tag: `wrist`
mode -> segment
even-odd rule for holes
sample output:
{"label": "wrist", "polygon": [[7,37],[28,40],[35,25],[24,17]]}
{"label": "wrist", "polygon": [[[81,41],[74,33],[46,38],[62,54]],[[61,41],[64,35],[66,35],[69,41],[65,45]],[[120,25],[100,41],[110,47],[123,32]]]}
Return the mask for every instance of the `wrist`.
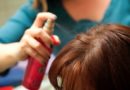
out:
{"label": "wrist", "polygon": [[0,44],[0,67],[1,65],[0,72],[1,72],[15,65],[18,61],[22,59],[21,56],[21,54],[19,53],[23,52],[22,49],[19,48],[21,47],[20,43],[12,43],[10,44]]}
{"label": "wrist", "polygon": [[15,45],[14,53],[14,57],[17,62],[21,60],[22,60],[26,59],[28,55],[26,53],[24,50],[24,44],[20,42],[19,42],[15,43],[14,47]]}

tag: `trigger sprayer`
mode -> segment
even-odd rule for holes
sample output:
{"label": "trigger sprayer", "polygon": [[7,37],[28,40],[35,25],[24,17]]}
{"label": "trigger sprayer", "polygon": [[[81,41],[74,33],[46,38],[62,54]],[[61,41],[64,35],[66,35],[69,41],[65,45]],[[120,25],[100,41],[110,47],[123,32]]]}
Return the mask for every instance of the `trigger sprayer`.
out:
{"label": "trigger sprayer", "polygon": [[[29,57],[29,60],[25,74],[22,84],[24,87],[30,90],[38,90],[43,79],[47,65],[47,63],[45,64],[40,63],[39,60],[35,59],[37,58]],[[54,32],[52,31],[54,27],[54,20],[48,19],[45,24],[43,28],[43,30],[50,30],[47,32],[52,32],[50,33]],[[37,39],[44,47],[46,49],[51,53],[52,51],[52,49],[48,47],[44,44],[45,43],[40,41],[42,40],[38,39]],[[56,44],[57,44],[55,40],[54,39],[53,37],[52,39],[55,43]],[[47,61],[49,60],[44,60]]]}

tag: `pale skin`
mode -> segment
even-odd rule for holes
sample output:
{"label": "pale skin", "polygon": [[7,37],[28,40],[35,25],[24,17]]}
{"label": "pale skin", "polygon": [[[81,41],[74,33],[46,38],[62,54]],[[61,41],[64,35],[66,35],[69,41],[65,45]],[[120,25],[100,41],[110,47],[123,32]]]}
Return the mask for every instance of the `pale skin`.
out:
{"label": "pale skin", "polygon": [[[50,13],[39,13],[36,18],[36,19],[31,27],[27,30],[25,32],[21,40],[19,41],[21,42],[17,42],[8,44],[0,44],[0,72],[2,72],[16,64],[19,60],[23,60],[27,58],[29,57],[27,56],[31,56],[38,59],[41,63],[43,59],[44,61],[44,58],[48,58],[49,60],[50,55],[49,51],[44,48],[41,43],[38,42],[36,38],[40,38],[46,45],[47,46],[50,48],[50,44],[53,44],[51,37],[51,36],[47,30],[42,30],[42,26],[44,22],[48,19],[56,20],[56,16],[54,14]],[[54,36],[54,39],[58,42],[60,42],[57,36]]]}
{"label": "pale skin", "polygon": [[69,14],[75,21],[78,21],[82,19],[85,19],[99,22],[100,21],[103,19],[104,15],[106,12],[106,11],[108,8],[111,2],[111,0],[62,0],[63,5],[65,9]]}

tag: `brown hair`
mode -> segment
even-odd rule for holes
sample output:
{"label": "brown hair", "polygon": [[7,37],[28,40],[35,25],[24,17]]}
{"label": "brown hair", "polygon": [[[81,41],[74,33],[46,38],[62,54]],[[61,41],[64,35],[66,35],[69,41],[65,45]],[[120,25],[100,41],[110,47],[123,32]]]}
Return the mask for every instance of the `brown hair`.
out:
{"label": "brown hair", "polygon": [[48,7],[47,0],[34,0],[33,5],[34,8],[39,8],[37,7],[41,6],[43,11],[47,11],[48,9]]}
{"label": "brown hair", "polygon": [[52,64],[52,65],[49,72],[49,78],[51,83],[55,88],[57,90],[130,90],[130,28],[125,26],[108,24],[109,25],[100,25],[95,27],[91,29],[87,32],[79,34],[79,35],[65,46],[60,52]]}

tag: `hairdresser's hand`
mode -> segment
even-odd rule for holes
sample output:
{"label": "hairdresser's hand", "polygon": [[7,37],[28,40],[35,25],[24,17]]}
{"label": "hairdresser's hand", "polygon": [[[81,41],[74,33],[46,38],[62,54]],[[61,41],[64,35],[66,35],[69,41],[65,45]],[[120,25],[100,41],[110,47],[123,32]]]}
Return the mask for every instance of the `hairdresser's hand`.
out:
{"label": "hairdresser's hand", "polygon": [[[44,58],[49,59],[50,55],[50,52],[37,40],[38,38],[41,39],[42,43],[43,41],[45,45],[49,48],[51,48],[54,43],[53,42],[49,31],[48,33],[48,30],[42,30],[43,25],[47,19],[50,19],[55,20],[56,18],[57,17],[53,14],[49,13],[39,13],[36,18],[36,19],[31,27],[32,28],[30,28],[27,30],[26,31],[22,38],[20,42],[21,46],[21,52],[22,50],[21,57],[24,58],[28,56],[28,55],[38,59],[38,60],[42,61]],[[54,36],[54,38],[58,43],[59,41],[59,40],[57,36]]]}

